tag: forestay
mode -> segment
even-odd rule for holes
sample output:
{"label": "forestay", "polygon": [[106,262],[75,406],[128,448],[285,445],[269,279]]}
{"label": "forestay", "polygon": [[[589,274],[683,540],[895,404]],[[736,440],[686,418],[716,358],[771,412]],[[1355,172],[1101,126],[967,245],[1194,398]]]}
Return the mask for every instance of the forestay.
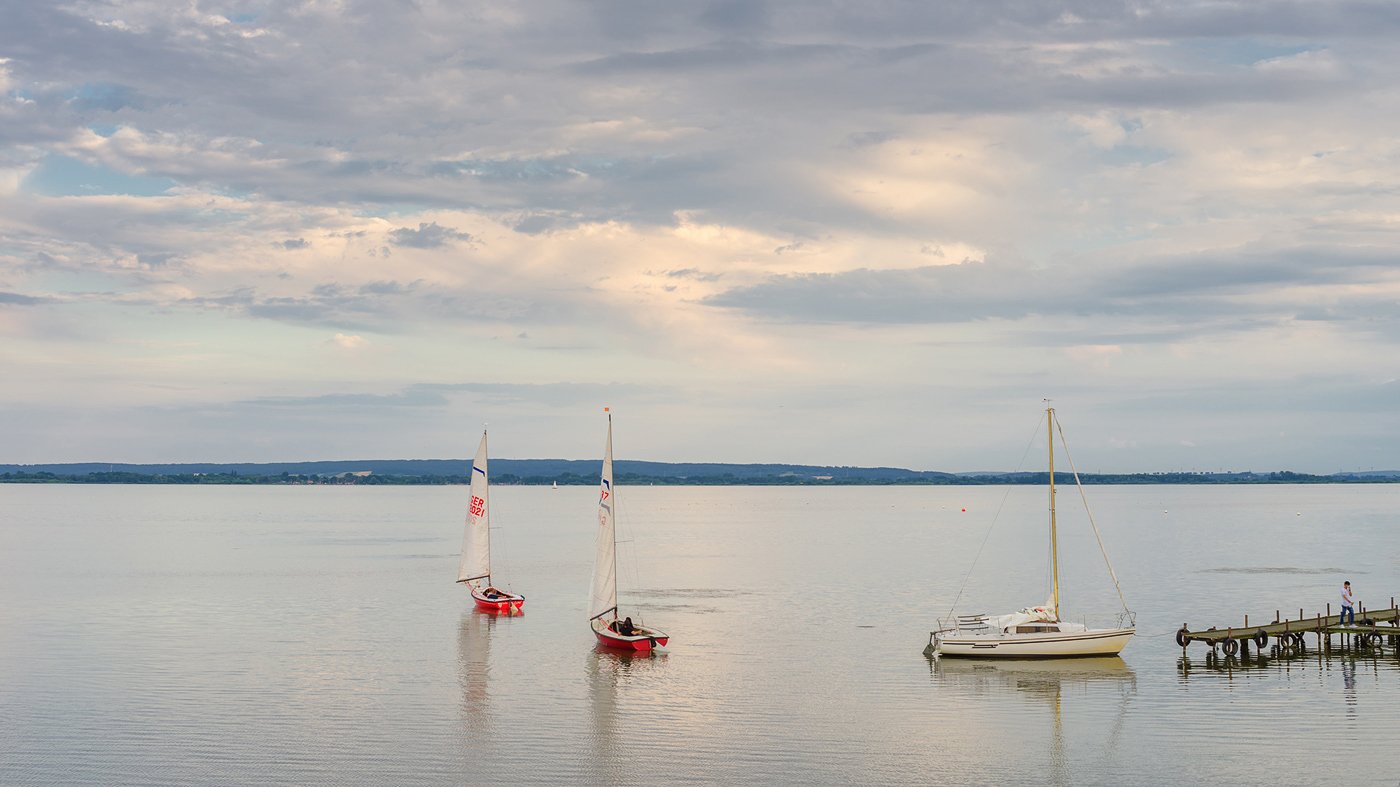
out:
{"label": "forestay", "polygon": [[470,490],[471,499],[464,534],[458,583],[490,577],[490,533],[488,496],[487,437],[484,431],[481,442],[473,463]]}
{"label": "forestay", "polygon": [[616,572],[616,548],[613,479],[611,420],[609,416],[608,433],[602,468],[598,517],[598,529],[589,608],[589,616],[591,620],[615,611],[617,607]]}

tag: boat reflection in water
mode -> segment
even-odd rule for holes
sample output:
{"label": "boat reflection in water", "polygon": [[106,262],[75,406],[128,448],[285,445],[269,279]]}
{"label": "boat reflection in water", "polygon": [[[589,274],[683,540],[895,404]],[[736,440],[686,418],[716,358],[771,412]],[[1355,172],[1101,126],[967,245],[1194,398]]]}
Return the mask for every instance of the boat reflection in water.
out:
{"label": "boat reflection in water", "polygon": [[464,613],[459,624],[458,639],[458,663],[459,683],[462,693],[462,716],[464,724],[464,733],[468,741],[478,744],[486,742],[491,736],[490,695],[490,642],[492,634],[500,616],[472,609]]}
{"label": "boat reflection in water", "polygon": [[[1116,691],[1120,697],[1118,709],[1105,736],[1094,746],[1109,755],[1117,752],[1129,706],[1137,691],[1136,674],[1119,656],[1070,659],[978,660],[929,657],[932,680],[941,687],[983,701],[1014,696],[1041,705],[1051,710],[1053,722],[1045,761],[1049,768],[1047,783],[1057,785],[1081,782],[1083,774],[1075,774],[1068,759],[1062,716],[1062,703],[1065,697]],[[1082,733],[1082,728],[1076,724],[1072,729]]]}
{"label": "boat reflection in water", "polygon": [[1034,695],[1045,695],[1049,692],[1058,692],[1066,686],[1083,687],[1096,683],[1109,683],[1136,688],[1136,675],[1123,659],[1116,656],[1068,659],[1014,659],[978,661],[959,659],[929,658],[931,670],[935,680],[943,684],[991,691],[1008,688]]}
{"label": "boat reflection in water", "polygon": [[597,644],[586,655],[586,675],[588,683],[590,728],[589,742],[583,756],[585,783],[603,785],[637,783],[638,779],[625,746],[625,737],[620,730],[619,719],[623,704],[644,704],[646,700],[635,695],[647,692],[645,686],[637,684],[665,667],[667,655],[656,651],[624,651]]}

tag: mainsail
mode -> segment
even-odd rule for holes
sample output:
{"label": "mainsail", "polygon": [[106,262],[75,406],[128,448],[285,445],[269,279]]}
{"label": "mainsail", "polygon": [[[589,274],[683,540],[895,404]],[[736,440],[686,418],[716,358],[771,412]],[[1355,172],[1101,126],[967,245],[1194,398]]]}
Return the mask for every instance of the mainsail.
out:
{"label": "mainsail", "polygon": [[616,546],[613,483],[611,419],[609,415],[608,436],[603,460],[598,515],[598,530],[589,609],[590,620],[600,617],[617,609],[616,571]]}
{"label": "mainsail", "polygon": [[470,491],[471,499],[464,533],[458,582],[470,581],[489,577],[491,572],[490,565],[490,535],[488,499],[487,438],[485,431],[472,466]]}

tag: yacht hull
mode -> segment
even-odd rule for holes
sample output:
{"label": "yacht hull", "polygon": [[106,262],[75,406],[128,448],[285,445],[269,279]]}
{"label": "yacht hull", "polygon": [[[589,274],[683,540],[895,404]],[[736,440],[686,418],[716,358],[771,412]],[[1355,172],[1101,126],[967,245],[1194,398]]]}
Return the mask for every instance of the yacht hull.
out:
{"label": "yacht hull", "polygon": [[1078,632],[1023,634],[960,634],[954,631],[935,637],[935,651],[942,657],[984,658],[1059,658],[1112,656],[1120,653],[1134,634],[1135,629],[1098,629]]}
{"label": "yacht hull", "polygon": [[520,596],[501,594],[498,598],[492,599],[480,593],[477,589],[473,587],[472,596],[478,608],[489,611],[504,612],[519,611],[523,609],[524,598]]}
{"label": "yacht hull", "polygon": [[607,647],[625,650],[640,651],[649,651],[656,647],[666,647],[669,637],[665,633],[639,626],[635,627],[637,634],[629,636],[621,635],[607,627],[611,621],[605,621],[600,618],[593,621],[591,627],[599,643]]}

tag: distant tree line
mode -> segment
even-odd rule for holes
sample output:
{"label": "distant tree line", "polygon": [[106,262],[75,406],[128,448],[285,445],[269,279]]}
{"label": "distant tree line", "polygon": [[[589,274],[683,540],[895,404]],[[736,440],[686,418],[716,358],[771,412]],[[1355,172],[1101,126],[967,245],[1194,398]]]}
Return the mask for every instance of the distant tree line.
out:
{"label": "distant tree line", "polygon": [[[432,475],[350,474],[328,475],[214,473],[148,474],[120,471],[65,475],[48,472],[6,472],[0,475],[0,483],[251,485],[459,485],[469,483],[467,475]],[[731,473],[697,476],[668,476],[633,473],[620,473],[614,478],[617,485],[704,486],[735,486],[955,485],[960,486],[999,485],[1047,485],[1048,472],[995,475],[870,478],[822,478],[792,474],[741,477]],[[1086,484],[1108,485],[1155,484],[1280,484],[1399,483],[1400,478],[1369,476],[1324,476],[1281,471],[1264,474],[1137,473],[1133,474],[1081,474],[1080,479]],[[539,486],[543,485],[586,486],[598,484],[598,476],[564,472],[557,475],[532,475],[523,477],[508,473],[494,477],[494,484]],[[1056,472],[1057,482],[1073,483],[1073,476]]]}
{"label": "distant tree line", "polygon": [[284,472],[280,474],[241,474],[235,471],[226,473],[148,474],[117,471],[64,475],[47,472],[6,472],[0,475],[0,483],[133,484],[234,485],[431,485],[464,484],[469,481],[465,476],[325,475],[300,475]]}

